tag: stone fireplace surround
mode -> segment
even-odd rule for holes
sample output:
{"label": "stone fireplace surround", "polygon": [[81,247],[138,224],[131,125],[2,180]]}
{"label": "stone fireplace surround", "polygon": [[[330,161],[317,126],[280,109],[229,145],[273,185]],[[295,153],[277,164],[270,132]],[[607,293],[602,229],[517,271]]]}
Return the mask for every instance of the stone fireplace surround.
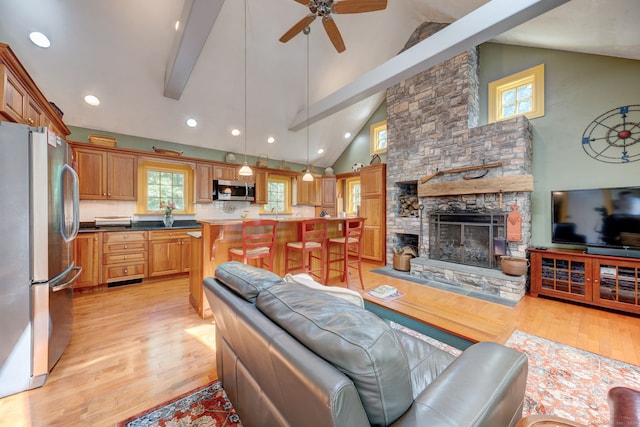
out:
{"label": "stone fireplace surround", "polygon": [[[436,212],[458,213],[463,212],[480,214],[502,212],[506,215],[511,211],[511,205],[517,204],[522,217],[522,241],[508,243],[508,255],[525,257],[531,234],[531,198],[529,192],[503,192],[498,188],[489,193],[440,195],[435,197],[419,197],[420,216],[406,217],[400,215],[399,196],[418,194],[418,186],[446,182],[460,182],[463,174],[447,174],[436,177],[424,184],[419,184],[419,179],[438,171],[501,162],[503,166],[488,170],[487,178],[530,174],[532,167],[532,129],[528,120],[522,117],[485,125],[479,127],[478,48],[463,53],[392,87],[387,90],[387,265],[392,266],[394,248],[412,242],[418,242],[420,256],[411,260],[411,274],[517,301],[523,297],[526,289],[526,276],[508,276],[496,268],[486,268],[445,262],[429,258],[429,214]],[[447,24],[426,23],[418,27],[404,48],[406,49],[442,28]]]}

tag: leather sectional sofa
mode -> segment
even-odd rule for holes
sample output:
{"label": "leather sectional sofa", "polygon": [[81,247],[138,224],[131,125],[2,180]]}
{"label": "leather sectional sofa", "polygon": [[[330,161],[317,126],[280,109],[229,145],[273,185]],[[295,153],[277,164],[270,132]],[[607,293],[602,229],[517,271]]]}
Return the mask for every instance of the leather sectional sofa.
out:
{"label": "leather sectional sofa", "polygon": [[472,345],[457,358],[421,340],[400,331],[369,311],[324,291],[288,282],[273,273],[237,262],[227,262],[216,268],[216,278],[204,279],[205,293],[213,311],[216,327],[217,373],[244,426],[370,426],[475,426],[498,427],[514,426],[521,419],[527,374],[527,359],[524,354],[499,344],[487,342]]}

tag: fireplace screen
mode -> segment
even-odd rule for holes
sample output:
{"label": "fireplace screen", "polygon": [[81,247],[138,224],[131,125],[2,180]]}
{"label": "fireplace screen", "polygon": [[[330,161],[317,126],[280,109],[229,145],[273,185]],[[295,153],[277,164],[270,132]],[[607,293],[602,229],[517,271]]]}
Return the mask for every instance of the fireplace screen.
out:
{"label": "fireplace screen", "polygon": [[506,226],[506,215],[502,213],[498,214],[451,213],[436,213],[430,215],[429,250],[429,257],[436,260],[487,268],[499,268],[499,255],[505,255],[504,250],[506,246],[505,234]]}

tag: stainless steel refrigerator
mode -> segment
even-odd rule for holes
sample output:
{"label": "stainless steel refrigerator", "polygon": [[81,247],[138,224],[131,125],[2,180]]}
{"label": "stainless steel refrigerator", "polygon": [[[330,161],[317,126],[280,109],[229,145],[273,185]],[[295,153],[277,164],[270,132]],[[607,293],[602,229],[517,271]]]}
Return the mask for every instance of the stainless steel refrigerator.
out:
{"label": "stainless steel refrigerator", "polygon": [[74,264],[72,241],[77,234],[79,225],[78,176],[70,165],[71,153],[66,142],[45,128],[37,128],[0,121],[0,397],[44,385],[51,370],[60,358],[71,339],[73,284],[82,269]]}

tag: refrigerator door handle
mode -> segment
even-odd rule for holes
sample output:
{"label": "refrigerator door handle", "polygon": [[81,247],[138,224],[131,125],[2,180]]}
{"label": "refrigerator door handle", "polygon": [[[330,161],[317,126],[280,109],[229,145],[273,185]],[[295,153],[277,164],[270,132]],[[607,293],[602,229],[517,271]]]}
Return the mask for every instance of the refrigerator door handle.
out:
{"label": "refrigerator door handle", "polygon": [[63,167],[62,179],[64,180],[64,173],[67,172],[71,175],[72,181],[72,200],[73,206],[72,227],[71,232],[67,235],[65,224],[65,214],[61,215],[61,233],[65,242],[70,242],[77,236],[79,229],[79,180],[78,175],[74,169],[66,163]]}
{"label": "refrigerator door handle", "polygon": [[73,285],[73,284],[79,277],[82,271],[82,267],[78,266],[77,266],[72,269],[72,270],[76,271],[75,275],[69,280],[67,282],[51,287],[51,291],[54,292],[58,292],[63,290]]}

